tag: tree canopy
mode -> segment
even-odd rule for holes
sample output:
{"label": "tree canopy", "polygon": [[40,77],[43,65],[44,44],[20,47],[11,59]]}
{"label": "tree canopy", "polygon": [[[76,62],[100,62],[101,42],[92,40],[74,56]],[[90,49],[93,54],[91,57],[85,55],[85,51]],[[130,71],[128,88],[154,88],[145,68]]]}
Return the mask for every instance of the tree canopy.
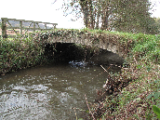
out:
{"label": "tree canopy", "polygon": [[154,29],[159,29],[154,25],[157,25],[155,19],[151,18],[150,15],[149,11],[151,8],[151,3],[147,0],[68,0],[63,0],[63,4],[62,7],[64,11],[65,15],[72,14],[74,14],[76,19],[83,17],[83,20],[85,27],[92,29],[112,30],[123,31],[138,33],[138,32],[154,34],[158,31]]}

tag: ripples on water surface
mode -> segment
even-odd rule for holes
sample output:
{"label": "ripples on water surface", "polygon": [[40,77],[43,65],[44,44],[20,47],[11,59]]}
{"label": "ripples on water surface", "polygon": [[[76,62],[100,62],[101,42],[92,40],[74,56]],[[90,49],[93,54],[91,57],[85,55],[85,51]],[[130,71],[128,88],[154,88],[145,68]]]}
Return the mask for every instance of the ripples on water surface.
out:
{"label": "ripples on water surface", "polygon": [[[107,76],[106,73],[100,75],[98,74],[103,73],[103,69],[97,66],[83,67],[84,63],[78,62],[71,62],[68,64],[57,64],[32,68],[25,70],[21,70],[17,72],[8,74],[5,76],[0,78],[0,119],[9,120],[26,120],[24,119],[33,120],[37,119],[40,120],[76,120],[75,112],[76,112],[78,118],[83,118],[85,112],[81,111],[81,109],[86,111],[87,109],[86,102],[85,104],[84,94],[86,94],[89,102],[94,102],[96,94],[96,89],[101,89]],[[77,108],[74,112],[73,108]]]}

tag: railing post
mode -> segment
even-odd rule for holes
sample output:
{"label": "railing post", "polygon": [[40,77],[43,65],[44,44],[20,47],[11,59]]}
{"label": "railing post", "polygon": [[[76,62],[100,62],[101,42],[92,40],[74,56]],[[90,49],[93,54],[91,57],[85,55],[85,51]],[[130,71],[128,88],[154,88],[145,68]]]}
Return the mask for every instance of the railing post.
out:
{"label": "railing post", "polygon": [[3,38],[7,38],[6,25],[6,18],[2,18],[2,27],[1,25],[2,31],[2,36]]}
{"label": "railing post", "polygon": [[22,37],[22,21],[20,21],[20,34]]}
{"label": "railing post", "polygon": [[45,25],[46,30],[47,28],[46,23]]}
{"label": "railing post", "polygon": [[54,28],[55,29],[56,29],[56,25],[52,24]]}
{"label": "railing post", "polygon": [[34,23],[34,34],[35,32],[35,21]]}

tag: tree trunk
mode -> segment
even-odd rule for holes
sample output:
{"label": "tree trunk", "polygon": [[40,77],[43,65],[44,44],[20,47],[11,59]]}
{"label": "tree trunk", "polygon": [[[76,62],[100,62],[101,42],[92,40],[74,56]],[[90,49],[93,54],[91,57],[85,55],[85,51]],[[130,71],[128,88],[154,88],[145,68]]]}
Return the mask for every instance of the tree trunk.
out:
{"label": "tree trunk", "polygon": [[[99,25],[100,13],[101,9],[100,4],[99,4],[98,4],[97,17],[96,25],[96,29],[99,29]],[[100,3],[100,0],[98,2]]]}
{"label": "tree trunk", "polygon": [[93,23],[94,19],[93,21],[94,18],[93,13],[93,9],[92,0],[89,0],[90,10],[90,20],[91,24],[90,22],[91,26],[90,24],[92,30],[93,28],[94,30],[94,21]]}
{"label": "tree trunk", "polygon": [[111,4],[109,3],[111,2],[107,0],[106,2],[105,0],[102,6],[104,7],[102,7],[103,11],[102,24],[101,28],[102,30],[106,30],[108,27],[108,23],[109,11],[110,13],[109,8]]}
{"label": "tree trunk", "polygon": [[84,23],[87,28],[89,27],[89,17],[88,4],[87,0],[81,0],[80,4],[82,9],[82,12],[84,16],[83,21],[84,19]]}
{"label": "tree trunk", "polygon": [[108,16],[109,18],[108,10],[103,12],[102,23],[101,29],[104,30],[108,29]]}

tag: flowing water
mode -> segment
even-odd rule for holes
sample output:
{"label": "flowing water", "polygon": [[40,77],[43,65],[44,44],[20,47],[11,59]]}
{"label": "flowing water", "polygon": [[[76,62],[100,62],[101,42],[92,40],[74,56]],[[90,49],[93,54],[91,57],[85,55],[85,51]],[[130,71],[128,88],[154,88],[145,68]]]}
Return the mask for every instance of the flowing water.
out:
{"label": "flowing water", "polygon": [[74,62],[72,61],[68,63],[52,64],[53,65],[40,66],[23,70],[19,70],[18,72],[12,73],[7,74],[6,76],[0,77],[0,120],[59,120],[75,120],[77,115],[77,118],[84,118],[86,111],[88,110],[84,96],[85,93],[88,99],[88,102],[94,102],[96,95],[96,89],[101,89],[107,77],[107,75],[101,67],[97,66],[87,66],[82,62]]}

